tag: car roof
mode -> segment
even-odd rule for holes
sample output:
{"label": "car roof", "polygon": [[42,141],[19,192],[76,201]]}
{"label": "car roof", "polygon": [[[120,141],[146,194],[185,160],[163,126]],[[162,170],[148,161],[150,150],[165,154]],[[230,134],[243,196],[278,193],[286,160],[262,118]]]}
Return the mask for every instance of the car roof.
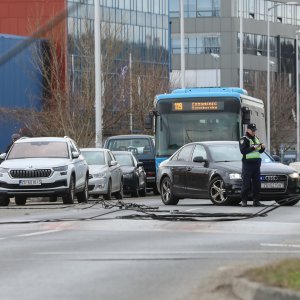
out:
{"label": "car roof", "polygon": [[67,142],[71,140],[70,138],[66,137],[31,137],[22,137],[16,141],[14,142],[17,143],[35,142],[43,141],[60,142]]}
{"label": "car roof", "polygon": [[133,155],[132,152],[128,151],[112,151],[113,154],[122,154]]}
{"label": "car roof", "polygon": [[134,139],[145,138],[149,138],[153,139],[153,136],[149,135],[139,134],[130,135],[131,134],[127,135],[118,135],[112,136],[107,138],[107,140],[116,139]]}
{"label": "car roof", "polygon": [[232,144],[236,144],[239,142],[235,141],[202,141],[204,142],[200,141],[202,142],[193,142],[188,144],[196,144],[211,145],[217,145]]}
{"label": "car roof", "polygon": [[91,151],[89,152],[98,151],[103,151],[107,152],[111,150],[103,148],[80,148],[81,151]]}

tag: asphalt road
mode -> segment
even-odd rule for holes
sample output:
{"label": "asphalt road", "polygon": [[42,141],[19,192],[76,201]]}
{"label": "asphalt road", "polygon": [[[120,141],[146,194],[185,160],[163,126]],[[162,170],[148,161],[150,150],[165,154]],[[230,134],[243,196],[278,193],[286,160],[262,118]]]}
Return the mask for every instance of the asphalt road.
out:
{"label": "asphalt road", "polygon": [[[20,207],[13,204],[0,208],[0,299],[45,299],[103,299],[108,300],[129,299],[133,300],[164,299],[236,299],[231,293],[229,283],[233,276],[238,276],[244,268],[290,257],[300,257],[300,205],[289,207],[280,207],[262,216],[254,215],[265,208],[244,207],[239,206],[225,207],[213,206],[209,200],[181,200],[177,206],[163,206],[159,196],[149,195],[145,198],[126,198],[124,202],[152,206],[142,213],[133,210],[133,206],[122,207],[104,208],[102,202],[91,201],[87,204],[64,205],[60,202],[54,203],[30,201],[26,206]],[[150,215],[174,217],[174,220],[142,219],[122,219],[118,217],[134,214],[145,216]],[[188,215],[195,220],[185,221],[179,220],[179,213],[197,213],[213,215]],[[241,214],[247,213],[249,218],[238,220]],[[111,201],[107,204],[116,204],[116,201]],[[229,215],[215,215],[223,212]],[[228,221],[229,217],[237,220]],[[264,202],[269,205],[274,202]]]}

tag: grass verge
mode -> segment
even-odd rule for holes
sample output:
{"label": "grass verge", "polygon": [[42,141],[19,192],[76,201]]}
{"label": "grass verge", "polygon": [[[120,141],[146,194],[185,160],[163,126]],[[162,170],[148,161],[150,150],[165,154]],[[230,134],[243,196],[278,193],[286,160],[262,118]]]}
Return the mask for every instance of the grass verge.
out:
{"label": "grass verge", "polygon": [[290,289],[300,291],[300,259],[289,259],[276,263],[248,270],[244,274],[245,277],[252,281],[258,282],[267,285],[277,287]]}

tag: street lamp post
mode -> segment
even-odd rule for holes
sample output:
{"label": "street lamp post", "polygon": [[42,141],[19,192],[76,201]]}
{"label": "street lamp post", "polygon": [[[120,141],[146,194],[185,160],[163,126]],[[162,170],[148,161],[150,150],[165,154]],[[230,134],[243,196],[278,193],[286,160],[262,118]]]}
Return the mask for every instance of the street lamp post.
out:
{"label": "street lamp post", "polygon": [[300,34],[300,30],[297,30],[296,33],[296,110],[297,130],[296,135],[297,133],[296,141],[297,139],[297,147],[296,151],[297,155],[297,161],[299,161],[300,157],[299,158],[300,150],[300,143],[299,138],[300,130],[299,125],[300,127],[300,122],[299,117],[300,119],[299,106],[299,49],[298,51],[299,46],[299,42],[298,35]]}
{"label": "street lamp post", "polygon": [[[270,115],[270,11],[276,7],[280,5],[282,5],[285,3],[277,3],[272,6],[268,8],[267,21],[267,149],[269,153],[271,150],[270,127],[270,122],[271,124]],[[286,5],[298,5],[298,2],[287,2]]]}
{"label": "street lamp post", "polygon": [[218,76],[217,63],[220,57],[218,54],[214,53],[210,53],[210,54],[214,59],[216,63],[216,68],[215,66],[216,74],[216,87],[220,86],[219,85],[218,80]]}
{"label": "street lamp post", "polygon": [[239,82],[240,88],[243,88],[243,0],[239,2],[240,4],[239,10],[240,26],[240,37],[239,44],[240,48],[239,53],[240,65]]}

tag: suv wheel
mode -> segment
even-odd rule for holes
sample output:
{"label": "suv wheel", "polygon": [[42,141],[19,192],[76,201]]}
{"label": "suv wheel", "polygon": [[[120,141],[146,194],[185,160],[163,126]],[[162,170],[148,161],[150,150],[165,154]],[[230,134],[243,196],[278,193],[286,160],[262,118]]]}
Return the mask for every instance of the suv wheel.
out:
{"label": "suv wheel", "polygon": [[10,202],[10,198],[6,196],[0,196],[0,206],[8,206]]}
{"label": "suv wheel", "polygon": [[72,204],[74,203],[75,193],[75,180],[74,176],[71,176],[69,189],[68,190],[67,195],[63,196],[63,203],[66,204]]}
{"label": "suv wheel", "polygon": [[26,204],[26,200],[27,198],[23,196],[15,196],[15,204],[18,205],[24,205]]}
{"label": "suv wheel", "polygon": [[77,197],[78,203],[87,202],[89,197],[88,190],[88,177],[86,177],[85,181],[85,185],[83,191],[82,191],[77,194]]}

